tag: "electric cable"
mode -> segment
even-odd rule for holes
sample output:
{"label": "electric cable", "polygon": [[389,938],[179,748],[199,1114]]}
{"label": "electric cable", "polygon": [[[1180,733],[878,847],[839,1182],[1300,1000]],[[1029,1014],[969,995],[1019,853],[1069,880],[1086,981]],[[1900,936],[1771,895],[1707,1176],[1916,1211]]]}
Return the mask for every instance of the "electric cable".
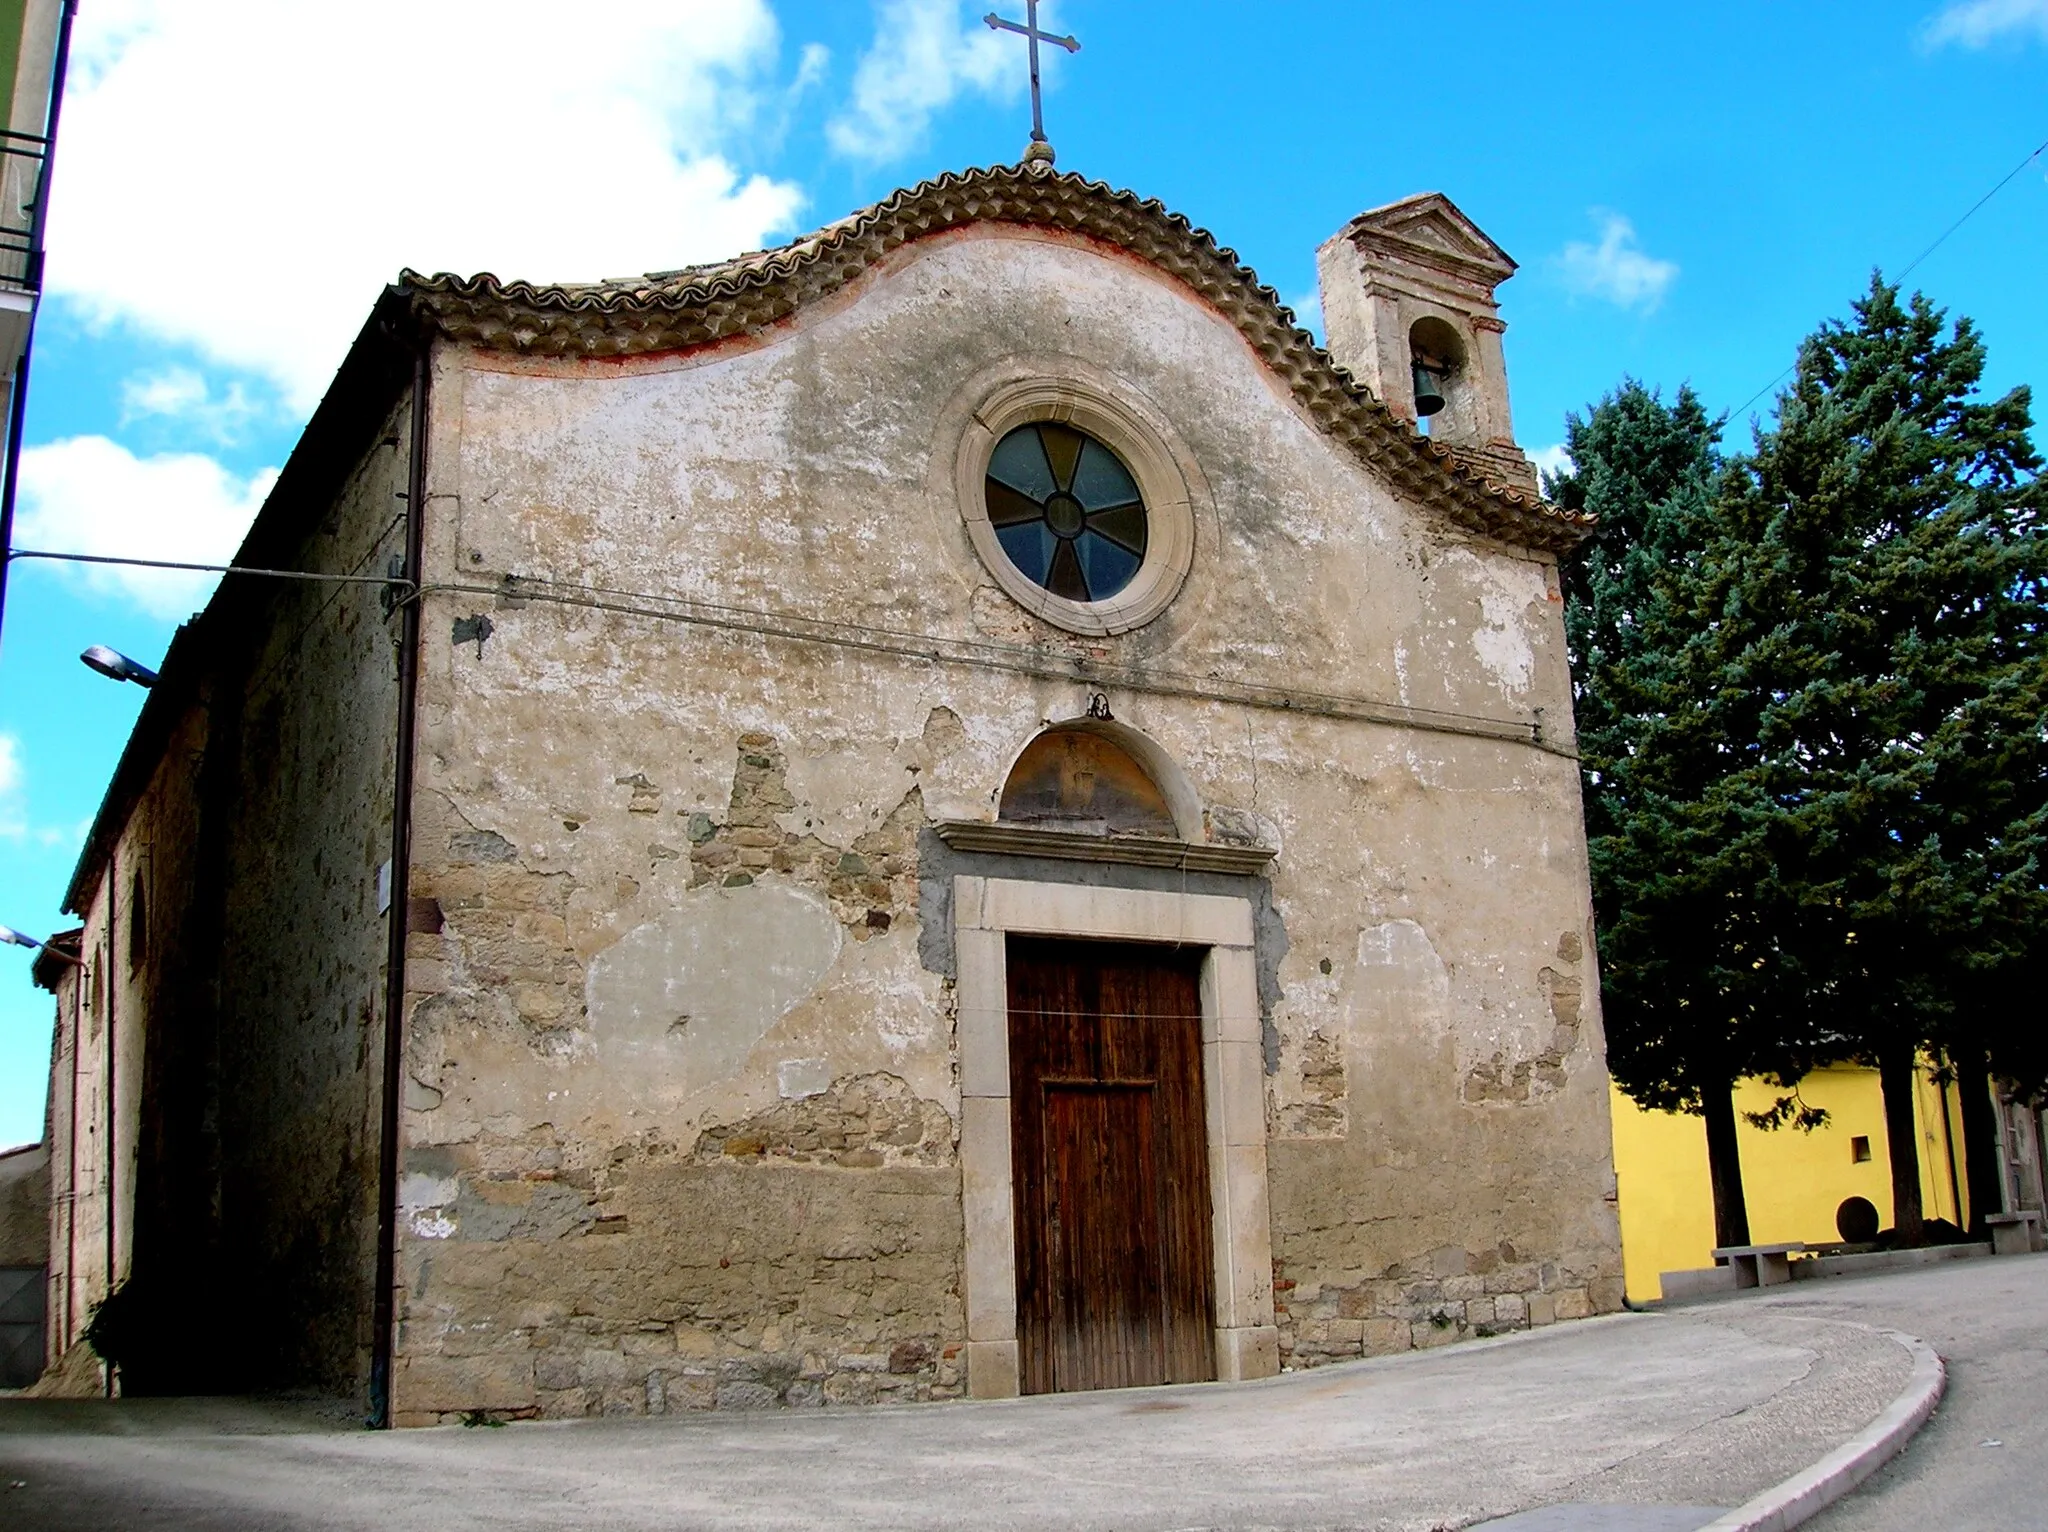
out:
{"label": "electric cable", "polygon": [[[2044,140],[2015,166],[1961,216],[1898,273],[1893,280],[1900,283],[2025,169],[2048,150],[2048,140]],[[1798,368],[1796,360],[1784,369],[1734,411],[1734,415],[1741,415]]]}
{"label": "electric cable", "polygon": [[401,605],[432,595],[468,594],[512,604],[538,601],[762,636],[825,644],[921,660],[1150,693],[1348,719],[1526,744],[1570,759],[1576,752],[1544,739],[1541,717],[1524,720],[1287,688],[1065,654],[1045,648],[922,633],[772,610],[734,606],[688,597],[508,574],[499,583],[430,582],[418,587],[402,577],[281,570],[242,566],[18,549],[7,552],[7,559],[33,559],[84,564],[213,573],[337,584],[362,584],[402,590]]}
{"label": "electric cable", "polygon": [[8,561],[27,559],[97,565],[193,572],[207,572],[326,583],[354,583],[401,587],[412,591],[412,583],[402,577],[340,574],[282,570],[246,566],[145,559],[13,548],[5,554]]}
{"label": "electric cable", "polygon": [[1531,745],[1552,754],[1576,759],[1576,752],[1544,738],[1541,716],[1526,720],[1384,702],[1342,694],[1320,693],[1066,654],[1047,648],[919,633],[784,612],[730,606],[689,598],[508,574],[501,583],[426,582],[415,596],[462,594],[492,598],[511,604],[540,601],[748,634],[813,642],[919,660],[1148,693],[1347,719]]}

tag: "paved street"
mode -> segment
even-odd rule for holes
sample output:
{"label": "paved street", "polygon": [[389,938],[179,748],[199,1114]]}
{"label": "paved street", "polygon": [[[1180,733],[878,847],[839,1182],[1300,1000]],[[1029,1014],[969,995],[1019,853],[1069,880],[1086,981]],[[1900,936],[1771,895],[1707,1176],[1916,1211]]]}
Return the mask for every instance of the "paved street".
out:
{"label": "paved street", "polygon": [[[1853,1434],[1905,1387],[1910,1361],[1896,1344],[1846,1319],[1881,1305],[1895,1279],[1856,1283],[1818,1299],[1720,1303],[1667,1314],[1616,1316],[1492,1342],[1330,1368],[1257,1383],[857,1411],[695,1416],[372,1434],[317,1406],[218,1401],[0,1402],[0,1481],[0,1522],[12,1528],[392,1529],[507,1528],[1163,1528],[1458,1528],[1541,1507],[1572,1506],[1518,1525],[1669,1532],[1695,1527],[1811,1463]],[[1983,1263],[1937,1275],[1959,1289],[2040,1289],[2048,1263]]]}
{"label": "paved street", "polygon": [[1813,1532],[1920,1532],[1936,1526],[1978,1532],[2037,1532],[2048,1523],[2048,1253],[2034,1256],[1963,1262],[1919,1274],[1825,1285],[1757,1305],[1776,1313],[1857,1320],[1912,1332],[1934,1346],[1948,1364],[1948,1390],[1940,1408],[1908,1450],[1856,1492],[1806,1525]]}

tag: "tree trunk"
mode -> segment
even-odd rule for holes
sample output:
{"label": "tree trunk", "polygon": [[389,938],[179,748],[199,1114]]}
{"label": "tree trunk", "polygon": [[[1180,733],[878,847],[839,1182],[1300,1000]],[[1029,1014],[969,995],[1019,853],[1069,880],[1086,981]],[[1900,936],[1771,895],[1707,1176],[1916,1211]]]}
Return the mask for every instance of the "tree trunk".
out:
{"label": "tree trunk", "polygon": [[1925,1243],[1914,1099],[1916,1051],[1912,1044],[1888,1045],[1879,1056],[1880,1085],[1886,1120],[1886,1135],[1891,1174],[1895,1244],[1900,1247],[1917,1247]]}
{"label": "tree trunk", "polygon": [[1742,1176],[1731,1085],[1718,1090],[1709,1089],[1702,1092],[1702,1114],[1705,1122],[1709,1168],[1712,1188],[1717,1248],[1748,1245],[1751,1241]]}
{"label": "tree trunk", "polygon": [[1968,1197],[1968,1228],[1971,1239],[1982,1240],[1990,1237],[1984,1221],[1987,1215],[2002,1211],[2005,1176],[1989,1076],[1983,1060],[1966,1058],[1955,1063],[1960,1100]]}

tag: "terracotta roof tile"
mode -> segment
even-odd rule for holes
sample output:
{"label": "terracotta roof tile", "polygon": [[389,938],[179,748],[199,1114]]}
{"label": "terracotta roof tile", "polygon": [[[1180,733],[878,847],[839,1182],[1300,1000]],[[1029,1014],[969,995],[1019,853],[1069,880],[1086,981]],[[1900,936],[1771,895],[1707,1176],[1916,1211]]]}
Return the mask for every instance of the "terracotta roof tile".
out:
{"label": "terracotta roof tile", "polygon": [[696,347],[769,326],[846,285],[908,242],[976,223],[1015,223],[1065,230],[1115,245],[1175,276],[1231,320],[1317,423],[1399,486],[1462,528],[1514,544],[1562,554],[1592,533],[1595,518],[1555,506],[1416,432],[1325,352],[1236,254],[1157,201],[1042,167],[993,167],[941,175],[773,250],[752,252],[728,261],[594,284],[539,285],[482,274],[468,278],[405,272],[399,285],[418,318],[449,339],[484,348],[553,357],[641,355]]}

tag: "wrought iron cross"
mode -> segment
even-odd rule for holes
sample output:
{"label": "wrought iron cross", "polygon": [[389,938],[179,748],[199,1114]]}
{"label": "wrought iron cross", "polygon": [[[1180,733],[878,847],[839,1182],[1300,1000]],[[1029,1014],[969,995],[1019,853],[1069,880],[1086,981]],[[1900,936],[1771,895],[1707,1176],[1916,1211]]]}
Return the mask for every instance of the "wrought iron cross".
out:
{"label": "wrought iron cross", "polygon": [[1032,113],[1032,144],[1048,143],[1042,121],[1039,51],[1040,41],[1063,48],[1071,54],[1080,51],[1079,41],[1071,35],[1056,35],[1040,30],[1037,23],[1037,0],[1026,0],[1027,18],[1022,24],[1001,18],[993,11],[983,19],[991,29],[1018,33],[1027,39],[1028,44]]}

